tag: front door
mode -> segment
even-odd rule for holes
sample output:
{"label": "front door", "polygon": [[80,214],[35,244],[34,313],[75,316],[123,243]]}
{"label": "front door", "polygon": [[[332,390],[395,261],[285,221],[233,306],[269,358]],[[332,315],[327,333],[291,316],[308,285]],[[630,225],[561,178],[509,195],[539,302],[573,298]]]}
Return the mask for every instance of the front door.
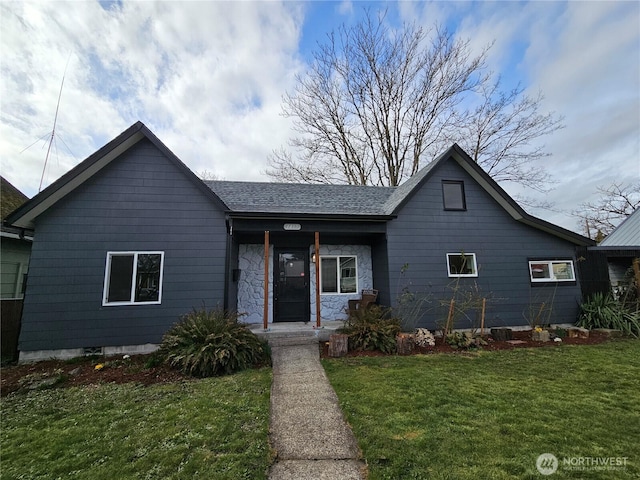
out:
{"label": "front door", "polygon": [[307,249],[276,249],[274,251],[275,258],[274,275],[274,322],[308,322],[310,318],[309,269],[309,254]]}

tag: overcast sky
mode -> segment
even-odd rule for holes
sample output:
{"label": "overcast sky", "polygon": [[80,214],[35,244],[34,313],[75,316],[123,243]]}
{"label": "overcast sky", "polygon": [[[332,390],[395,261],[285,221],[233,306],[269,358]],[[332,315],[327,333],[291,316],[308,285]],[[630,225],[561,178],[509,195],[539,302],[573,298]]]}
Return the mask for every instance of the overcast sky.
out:
{"label": "overcast sky", "polygon": [[[640,180],[640,2],[499,2],[495,3],[437,2],[128,2],[0,2],[0,165],[2,175],[30,197],[38,192],[62,78],[66,68],[54,143],[44,175],[44,186],[49,184],[140,119],[194,172],[208,171],[225,180],[269,180],[264,174],[269,152],[285,144],[292,134],[290,121],[280,116],[282,95],[293,87],[296,74],[304,71],[317,42],[324,42],[327,33],[342,23],[351,24],[361,17],[363,8],[388,9],[388,20],[397,26],[406,19],[430,27],[436,22],[445,25],[458,36],[470,40],[475,51],[495,41],[489,57],[490,68],[501,73],[507,84],[520,82],[530,93],[544,92],[544,109],[563,115],[566,128],[544,140],[550,156],[544,164],[557,183],[545,199],[555,203],[557,210],[569,211],[594,197],[596,187],[616,181],[630,183]],[[575,219],[556,211],[530,212],[570,229],[577,229]],[[508,192],[536,195],[505,184]]]}

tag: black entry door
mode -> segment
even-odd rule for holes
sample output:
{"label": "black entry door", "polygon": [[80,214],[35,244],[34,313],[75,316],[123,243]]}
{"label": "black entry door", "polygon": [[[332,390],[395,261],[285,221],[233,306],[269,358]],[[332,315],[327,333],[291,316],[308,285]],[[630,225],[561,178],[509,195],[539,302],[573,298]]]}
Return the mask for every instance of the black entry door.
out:
{"label": "black entry door", "polygon": [[309,289],[309,254],[307,249],[275,249],[274,288],[274,322],[292,322],[309,321],[310,302]]}

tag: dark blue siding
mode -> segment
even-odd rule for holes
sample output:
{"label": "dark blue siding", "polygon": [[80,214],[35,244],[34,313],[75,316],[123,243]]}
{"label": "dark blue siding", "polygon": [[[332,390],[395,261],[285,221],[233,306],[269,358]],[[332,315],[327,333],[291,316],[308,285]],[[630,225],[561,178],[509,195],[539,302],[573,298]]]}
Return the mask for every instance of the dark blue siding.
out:
{"label": "dark blue siding", "polygon": [[[159,342],[163,334],[179,317],[193,308],[222,306],[224,298],[226,232],[224,214],[216,204],[209,198],[149,141],[143,140],[37,219],[19,347],[24,351],[103,346],[133,345]],[[164,251],[164,279],[161,305],[101,306],[107,251]]]}
{"label": "dark blue siding", "polygon": [[[574,322],[581,296],[579,284],[560,284],[549,286],[532,285],[529,279],[528,261],[531,257],[552,259],[558,257],[575,259],[575,245],[556,237],[516,221],[451,158],[442,164],[403,207],[396,218],[388,223],[388,241],[390,286],[410,284],[410,291],[431,297],[430,307],[421,321],[421,325],[432,329],[445,320],[456,279],[448,277],[446,253],[464,252],[476,254],[479,273],[478,277],[460,279],[458,285],[467,291],[477,286],[482,295],[488,298],[486,317],[486,326],[527,325],[530,308],[537,312],[543,302],[546,310],[552,305],[551,323]],[[443,207],[441,180],[464,180],[467,211],[445,211]],[[471,326],[466,320],[458,324],[457,328],[467,328]],[[409,268],[401,278],[400,272],[405,263]],[[393,291],[392,301],[398,297],[399,291]]]}

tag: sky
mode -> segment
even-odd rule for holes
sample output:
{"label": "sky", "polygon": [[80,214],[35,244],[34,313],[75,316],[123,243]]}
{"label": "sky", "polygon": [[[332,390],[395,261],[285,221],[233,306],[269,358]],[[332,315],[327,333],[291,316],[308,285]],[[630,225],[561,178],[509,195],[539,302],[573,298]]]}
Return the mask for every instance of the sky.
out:
{"label": "sky", "polygon": [[[444,24],[457,38],[468,39],[475,53],[492,43],[487,67],[501,75],[505,85],[522,85],[529,94],[544,93],[542,108],[563,116],[565,128],[542,140],[550,156],[541,162],[554,180],[553,189],[543,195],[508,184],[502,185],[509,193],[554,203],[554,210],[529,209],[530,213],[569,229],[580,230],[576,220],[568,214],[581,203],[595,200],[597,187],[617,182],[631,183],[640,181],[640,2],[595,2],[414,2],[172,1],[78,1],[0,2],[0,174],[30,197],[62,175],[140,119],[195,173],[207,172],[225,180],[266,181],[267,157],[293,137],[292,120],[281,115],[282,95],[293,90],[297,74],[303,74],[319,42],[324,43],[329,32],[362,19],[364,9],[387,9],[387,20],[394,28],[411,21],[428,28]],[[44,167],[60,93],[60,102],[50,154]]]}

